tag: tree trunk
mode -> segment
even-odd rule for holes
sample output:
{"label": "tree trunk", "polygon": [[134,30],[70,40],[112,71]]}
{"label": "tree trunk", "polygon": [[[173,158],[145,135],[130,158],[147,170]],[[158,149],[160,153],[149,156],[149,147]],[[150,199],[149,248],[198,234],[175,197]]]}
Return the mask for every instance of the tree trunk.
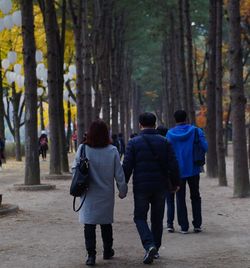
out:
{"label": "tree trunk", "polygon": [[[68,99],[67,106],[67,120],[68,118],[67,123],[67,142],[68,152],[71,152],[72,147],[71,144],[72,129],[71,128],[72,121],[71,114],[71,104],[69,100]],[[72,151],[73,153],[73,150]]]}
{"label": "tree trunk", "polygon": [[180,72],[179,52],[178,47],[180,43],[176,28],[175,27],[175,22],[174,17],[172,12],[171,11],[170,18],[170,43],[169,48],[170,54],[169,58],[170,66],[170,80],[168,92],[169,92],[169,100],[171,103],[171,108],[170,108],[172,112],[171,116],[171,120],[174,126],[174,124],[173,117],[174,111],[182,108],[181,99],[181,84],[182,80],[180,77]]}
{"label": "tree trunk", "polygon": [[65,40],[66,18],[66,0],[63,0],[62,3],[61,13],[62,15],[61,30],[60,32],[56,14],[57,13],[54,13],[56,30],[57,34],[57,44],[59,49],[58,60],[58,98],[59,120],[59,129],[60,127],[59,133],[60,153],[61,171],[65,172],[69,172],[69,167],[68,158],[67,151],[68,153],[67,147],[67,143],[65,130],[64,105],[63,98],[64,84],[64,80],[63,76],[64,70],[63,65],[64,67],[64,62]]}
{"label": "tree trunk", "polygon": [[189,114],[188,108],[187,93],[187,85],[186,68],[185,51],[184,32],[184,28],[183,9],[183,1],[185,0],[180,0],[178,1],[179,5],[179,27],[178,31],[179,35],[179,50],[178,52],[179,56],[180,74],[179,72],[180,80],[180,87],[181,103],[182,109],[183,109]]}
{"label": "tree trunk", "polygon": [[192,33],[190,17],[190,1],[188,0],[183,0],[184,4],[184,14],[185,28],[185,32],[187,48],[187,104],[189,121],[191,124],[195,124],[195,111],[194,106],[193,85],[193,50],[192,37]]}
{"label": "tree trunk", "polygon": [[0,136],[5,142],[5,134],[4,117],[4,110],[3,93],[3,85],[2,68],[2,64],[1,66],[2,62],[1,51],[0,49]]}
{"label": "tree trunk", "polygon": [[91,56],[92,58],[91,51],[91,44],[89,34],[89,29],[88,24],[89,26],[88,13],[89,15],[88,8],[88,0],[84,0],[83,3],[82,24],[83,47],[83,59],[84,81],[84,90],[85,94],[84,101],[84,109],[85,107],[84,118],[85,122],[84,122],[86,131],[88,129],[92,121],[92,102],[91,83],[92,85],[91,76]]}
{"label": "tree trunk", "polygon": [[83,47],[82,24],[83,7],[83,3],[82,0],[79,0],[78,3],[77,8],[77,12],[75,9],[72,3],[72,1],[69,1],[69,5],[71,13],[73,23],[73,27],[75,44],[76,69],[76,85],[77,89],[76,93],[77,113],[77,133],[78,145],[82,142],[84,135],[85,130],[84,117],[85,119],[84,111],[85,113],[84,106],[85,99],[84,88],[83,65],[82,51]]}
{"label": "tree trunk", "polygon": [[58,65],[59,60],[59,56],[57,34],[57,27],[56,22],[55,11],[54,0],[45,0],[45,28],[47,44],[48,70],[48,91],[49,113],[49,118],[50,140],[50,174],[61,174],[60,148],[60,136],[59,134],[60,128],[58,128],[58,120],[60,120],[59,109],[59,85],[58,80],[60,68]]}
{"label": "tree trunk", "polygon": [[249,176],[248,169],[246,136],[245,119],[245,109],[246,99],[244,95],[243,80],[242,50],[241,43],[241,36],[240,13],[240,4],[238,0],[229,0],[228,4],[229,24],[229,55],[230,77],[230,92],[232,103],[232,113],[233,135],[233,143],[234,165],[234,197],[244,197],[250,195]]}
{"label": "tree trunk", "polygon": [[222,85],[222,75],[223,77],[222,70],[222,26],[223,4],[223,0],[217,0],[216,5],[216,17],[217,15],[216,24],[216,138],[217,152],[218,166],[218,170],[219,186],[227,186],[226,170],[225,153],[225,149],[223,139],[223,107],[222,94],[223,90]]}
{"label": "tree trunk", "polygon": [[44,120],[44,116],[43,101],[42,96],[40,96],[39,105],[40,119],[40,126],[41,130],[44,130],[45,128]]}
{"label": "tree trunk", "polygon": [[20,125],[19,110],[19,106],[22,93],[18,93],[16,92],[15,83],[12,83],[12,96],[13,114],[13,125],[14,131],[15,149],[15,153],[16,161],[22,161],[21,147],[20,132]]}
{"label": "tree trunk", "polygon": [[120,43],[119,36],[119,19],[117,15],[116,15],[113,23],[114,25],[112,33],[113,37],[111,41],[113,40],[111,55],[111,64],[112,78],[111,99],[111,105],[112,125],[112,134],[118,134],[119,130],[118,121],[118,107],[119,103],[118,101],[118,97],[120,94],[120,88],[118,74],[120,66],[119,65],[119,41]]}
{"label": "tree trunk", "polygon": [[216,67],[215,69],[216,57],[216,0],[210,0],[210,6],[209,13],[210,19],[209,23],[208,50],[208,74],[207,97],[207,122],[206,131],[208,143],[207,164],[207,173],[209,177],[217,177],[218,173],[216,143],[215,132],[216,134],[216,111],[215,107],[216,103],[216,90],[215,83],[216,77],[215,73]]}
{"label": "tree trunk", "polygon": [[103,1],[102,12],[102,18],[101,27],[102,25],[101,33],[101,37],[99,49],[100,61],[101,82],[102,92],[102,100],[103,116],[103,120],[108,124],[106,125],[110,126],[110,100],[111,78],[110,76],[111,72],[110,68],[111,52],[111,37],[110,37],[112,29],[112,9],[111,0],[105,0]]}
{"label": "tree trunk", "polygon": [[37,117],[37,88],[36,67],[35,54],[36,50],[34,32],[34,25],[33,4],[33,0],[21,0],[22,26],[23,48],[24,73],[25,77],[25,181],[25,185],[36,185],[40,184],[40,169],[39,165],[38,144]]}

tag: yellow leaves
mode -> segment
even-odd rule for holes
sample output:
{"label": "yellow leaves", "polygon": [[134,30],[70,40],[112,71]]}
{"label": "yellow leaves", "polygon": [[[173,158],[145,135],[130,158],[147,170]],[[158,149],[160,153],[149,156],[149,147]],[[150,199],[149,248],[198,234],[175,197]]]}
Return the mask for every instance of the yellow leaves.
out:
{"label": "yellow leaves", "polygon": [[145,95],[153,100],[157,99],[159,96],[156,90],[150,90],[152,91],[147,91],[146,90]]}
{"label": "yellow leaves", "polygon": [[200,110],[197,112],[196,117],[196,125],[201,128],[204,128],[206,125],[206,116],[207,110],[206,106],[202,105],[204,106],[200,106]]}
{"label": "yellow leaves", "polygon": [[249,20],[250,18],[250,0],[241,0],[240,4],[240,8],[241,16],[242,16],[246,19]]}

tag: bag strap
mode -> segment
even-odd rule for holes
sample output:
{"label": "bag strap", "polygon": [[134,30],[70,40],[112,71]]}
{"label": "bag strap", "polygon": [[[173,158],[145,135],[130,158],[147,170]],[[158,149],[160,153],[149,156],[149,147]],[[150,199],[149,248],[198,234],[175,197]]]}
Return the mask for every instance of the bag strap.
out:
{"label": "bag strap", "polygon": [[80,154],[80,159],[82,159],[86,158],[86,153],[85,144],[82,144]]}
{"label": "bag strap", "polygon": [[80,205],[77,209],[75,207],[76,197],[74,197],[73,204],[73,210],[76,212],[78,212],[81,208],[86,198],[86,192],[85,194],[82,201]]}
{"label": "bag strap", "polygon": [[199,135],[197,127],[195,127],[194,141],[195,144],[199,143],[200,139],[199,141]]}

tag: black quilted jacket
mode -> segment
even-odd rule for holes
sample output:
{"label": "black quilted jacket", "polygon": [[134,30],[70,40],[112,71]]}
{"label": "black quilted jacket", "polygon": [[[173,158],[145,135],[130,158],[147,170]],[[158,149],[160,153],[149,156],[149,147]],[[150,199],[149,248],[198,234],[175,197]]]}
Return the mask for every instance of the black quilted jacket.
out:
{"label": "black quilted jacket", "polygon": [[[162,191],[166,190],[166,180],[170,180],[172,185],[175,187],[179,185],[179,174],[178,163],[177,161],[171,145],[167,142],[166,138],[158,134],[155,129],[144,129],[139,135],[133,138],[129,141],[127,146],[123,163],[123,167],[126,179],[127,183],[128,182],[133,172],[133,188],[134,192],[140,191],[141,192]],[[146,137],[147,141],[144,141]],[[148,141],[150,145],[146,142]]]}

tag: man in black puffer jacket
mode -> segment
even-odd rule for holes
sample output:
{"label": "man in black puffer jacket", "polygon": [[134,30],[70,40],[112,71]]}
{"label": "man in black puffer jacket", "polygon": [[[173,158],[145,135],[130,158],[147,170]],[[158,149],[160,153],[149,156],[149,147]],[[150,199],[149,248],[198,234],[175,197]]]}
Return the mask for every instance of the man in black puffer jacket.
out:
{"label": "man in black puffer jacket", "polygon": [[[166,190],[167,186],[172,191],[177,191],[179,188],[179,173],[177,161],[171,146],[164,137],[158,134],[157,130],[155,130],[156,122],[156,118],[154,114],[150,113],[142,113],[139,118],[139,123],[141,131],[140,135],[137,136],[130,140],[127,146],[123,163],[123,167],[127,182],[128,182],[132,173],[133,173],[134,210],[134,220],[144,248],[145,248],[146,252],[143,262],[146,264],[152,263],[154,258],[158,258],[159,256],[158,251],[161,245]],[[147,222],[147,215],[151,205],[151,231]]]}

